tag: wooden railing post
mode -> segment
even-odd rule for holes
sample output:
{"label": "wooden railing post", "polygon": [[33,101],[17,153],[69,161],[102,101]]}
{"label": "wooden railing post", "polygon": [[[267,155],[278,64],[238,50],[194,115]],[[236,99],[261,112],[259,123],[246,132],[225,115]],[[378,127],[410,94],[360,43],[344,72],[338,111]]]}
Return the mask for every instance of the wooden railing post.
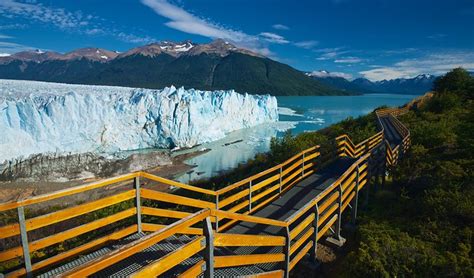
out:
{"label": "wooden railing post", "polygon": [[342,187],[341,182],[338,187],[339,196],[338,199],[338,218],[336,224],[336,239],[338,239],[341,237],[340,234],[341,230],[342,214],[342,197],[343,193],[342,191]]}
{"label": "wooden railing post", "polygon": [[284,231],[285,243],[284,249],[283,251],[285,256],[285,260],[283,262],[284,277],[287,278],[289,278],[290,264],[290,255],[291,241],[289,227],[287,227],[282,231]]}
{"label": "wooden railing post", "polygon": [[249,214],[252,210],[252,180],[250,180],[249,183]]}
{"label": "wooden railing post", "polygon": [[[358,207],[358,198],[359,186],[360,182],[359,180],[360,174],[359,169],[359,165],[357,165],[356,172],[356,179],[355,192],[355,196],[353,200],[351,215],[351,221],[354,226],[356,224],[356,220]],[[368,189],[368,187],[370,186],[366,185]],[[368,169],[367,170],[368,172]]]}
{"label": "wooden railing post", "polygon": [[283,167],[284,166],[280,165],[279,174],[279,192],[281,196],[282,190],[282,169]]}
{"label": "wooden railing post", "polygon": [[339,183],[338,190],[339,194],[338,201],[337,220],[335,224],[335,229],[333,237],[327,238],[327,241],[339,247],[342,247],[345,242],[345,239],[341,236],[342,208],[342,183]]}
{"label": "wooden railing post", "polygon": [[[370,186],[365,186],[365,190],[364,191],[365,193],[363,206],[366,208],[367,208],[369,200]],[[375,178],[378,179],[378,177]]]}
{"label": "wooden railing post", "polygon": [[318,231],[319,213],[319,208],[317,202],[314,209],[315,217],[315,218],[312,225],[314,229],[313,240],[313,248],[311,249],[310,258],[312,262],[316,262],[317,260],[317,237]]}
{"label": "wooden railing post", "polygon": [[210,217],[206,217],[203,222],[203,226],[204,228],[203,230],[205,238],[205,245],[203,257],[205,264],[204,277],[209,278],[214,277],[214,236],[210,219]]}
{"label": "wooden railing post", "polygon": [[304,177],[304,173],[305,159],[305,153],[303,153],[302,158],[302,177]]}
{"label": "wooden railing post", "polygon": [[[219,219],[217,215],[215,218],[215,231],[218,232],[219,230]],[[219,210],[219,194],[216,194],[216,199],[215,203],[216,201],[215,209],[218,210]]]}
{"label": "wooden railing post", "polygon": [[134,178],[134,186],[136,195],[135,196],[135,205],[137,212],[136,211],[137,219],[137,232],[140,233],[142,232],[142,226],[141,207],[141,196],[140,181],[140,177],[138,176]]}
{"label": "wooden railing post", "polygon": [[[341,140],[341,136],[335,139],[336,145],[336,149],[337,156],[342,157],[344,156],[345,150],[346,139],[344,136],[343,140]],[[339,143],[342,142],[344,143]]]}
{"label": "wooden railing post", "polygon": [[28,237],[27,236],[26,221],[24,212],[24,208],[21,206],[17,208],[20,232],[21,242],[23,251],[23,255],[24,261],[27,277],[32,277],[32,267],[30,254],[29,249]]}

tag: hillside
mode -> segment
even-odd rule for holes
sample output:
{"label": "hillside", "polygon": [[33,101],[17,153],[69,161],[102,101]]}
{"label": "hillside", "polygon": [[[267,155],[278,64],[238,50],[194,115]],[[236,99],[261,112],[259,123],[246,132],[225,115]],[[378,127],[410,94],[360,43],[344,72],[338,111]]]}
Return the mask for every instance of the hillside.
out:
{"label": "hillside", "polygon": [[346,258],[335,276],[350,277],[474,277],[474,261],[472,251],[472,237],[474,230],[474,208],[471,203],[474,198],[473,170],[474,166],[474,125],[472,120],[474,116],[474,79],[461,69],[455,69],[434,83],[435,94],[419,108],[400,118],[411,131],[412,141],[411,151],[407,154],[392,174],[393,179],[371,196],[371,204],[367,210],[363,211],[357,237],[359,241],[354,251]]}
{"label": "hillside", "polygon": [[90,48],[80,49],[64,54],[52,52],[23,52],[7,57],[0,57],[0,78],[47,81],[80,84],[113,85],[149,88],[161,88],[172,85],[205,90],[234,89],[239,92],[246,92],[258,94],[285,95],[346,95],[354,93],[333,88],[309,77],[303,73],[287,65],[262,56],[247,50],[238,48],[229,43],[222,40],[217,40],[208,44],[196,44],[189,42],[178,43],[166,42],[138,47],[121,54],[97,48]]}

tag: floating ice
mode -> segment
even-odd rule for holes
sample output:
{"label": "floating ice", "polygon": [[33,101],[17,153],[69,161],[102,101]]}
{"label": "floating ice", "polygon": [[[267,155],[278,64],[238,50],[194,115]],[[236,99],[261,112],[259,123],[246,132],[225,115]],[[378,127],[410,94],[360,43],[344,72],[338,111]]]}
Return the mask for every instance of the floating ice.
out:
{"label": "floating ice", "polygon": [[304,115],[296,113],[296,111],[290,108],[284,107],[278,107],[278,113],[281,115],[294,116],[298,116],[302,117]]}

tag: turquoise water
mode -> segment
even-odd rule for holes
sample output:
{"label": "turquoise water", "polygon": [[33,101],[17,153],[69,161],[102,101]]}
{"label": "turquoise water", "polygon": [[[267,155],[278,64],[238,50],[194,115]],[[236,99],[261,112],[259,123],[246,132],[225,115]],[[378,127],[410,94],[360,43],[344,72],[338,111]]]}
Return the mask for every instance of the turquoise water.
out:
{"label": "turquoise water", "polygon": [[294,134],[310,131],[315,131],[350,117],[356,117],[370,113],[376,108],[384,105],[391,106],[400,106],[418,96],[414,95],[372,94],[357,96],[316,96],[294,97],[278,97],[279,115],[279,123],[265,124],[252,128],[236,131],[229,134],[222,140],[204,144],[188,151],[204,149],[211,149],[208,152],[190,159],[185,163],[195,166],[193,170],[176,178],[182,182],[188,182],[195,179],[207,178],[232,169],[252,158],[258,153],[268,151],[270,147],[270,141],[272,137],[283,135],[285,131],[290,130]]}
{"label": "turquoise water", "polygon": [[297,114],[302,116],[288,116],[289,113],[280,114],[279,121],[298,121],[297,126],[291,131],[295,134],[306,131],[310,131],[319,129],[341,121],[349,117],[356,117],[370,113],[376,108],[384,105],[391,106],[399,106],[408,102],[418,95],[375,94],[368,94],[360,96],[328,96],[278,97],[278,106],[282,108],[289,108]]}

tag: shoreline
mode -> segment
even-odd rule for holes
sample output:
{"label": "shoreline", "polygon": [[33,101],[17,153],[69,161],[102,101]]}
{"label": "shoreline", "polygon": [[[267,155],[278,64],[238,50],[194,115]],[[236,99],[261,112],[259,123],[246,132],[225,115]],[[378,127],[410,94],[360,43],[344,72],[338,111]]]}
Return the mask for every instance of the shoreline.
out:
{"label": "shoreline", "polygon": [[[105,178],[99,176],[99,177],[76,179],[63,182],[55,181],[27,181],[23,180],[9,181],[0,181],[0,203],[23,199],[64,189],[89,183],[100,180]],[[142,170],[168,179],[174,179],[175,176],[185,173],[196,166],[185,164],[186,160],[208,152],[210,150],[198,151],[181,154],[174,156],[170,156],[171,162],[170,164],[157,166],[145,169]],[[82,201],[81,197],[76,201]]]}

